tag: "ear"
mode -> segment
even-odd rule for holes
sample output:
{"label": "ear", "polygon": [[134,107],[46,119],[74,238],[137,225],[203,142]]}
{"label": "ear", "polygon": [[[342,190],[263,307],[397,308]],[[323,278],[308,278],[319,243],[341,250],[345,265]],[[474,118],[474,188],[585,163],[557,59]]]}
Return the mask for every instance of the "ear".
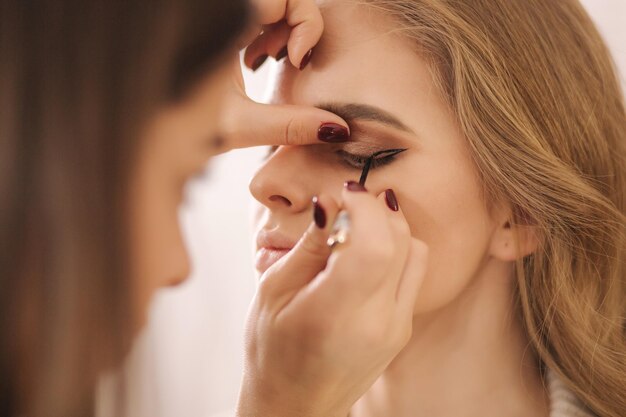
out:
{"label": "ear", "polygon": [[524,258],[536,251],[539,245],[539,240],[536,226],[528,224],[515,224],[507,218],[498,227],[493,233],[490,246],[490,255],[500,260],[509,262]]}

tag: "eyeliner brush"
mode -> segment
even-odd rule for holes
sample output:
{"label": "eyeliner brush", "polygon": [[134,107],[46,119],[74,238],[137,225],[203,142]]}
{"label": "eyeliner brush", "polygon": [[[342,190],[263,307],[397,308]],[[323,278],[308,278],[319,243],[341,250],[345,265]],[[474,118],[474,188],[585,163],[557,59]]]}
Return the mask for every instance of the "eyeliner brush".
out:
{"label": "eyeliner brush", "polygon": [[[327,245],[332,249],[339,244],[345,243],[347,240],[350,227],[350,218],[348,212],[344,209],[337,214],[330,236],[327,240]],[[374,154],[367,159],[363,169],[359,183],[362,187],[364,185],[376,154]]]}
{"label": "eyeliner brush", "polygon": [[[331,233],[327,240],[327,245],[332,249],[338,245],[346,242],[347,241],[350,228],[350,219],[347,210],[341,210],[338,214],[333,225]],[[376,152],[367,159],[363,169],[359,183],[362,186],[364,186],[373,163],[378,158],[391,157],[407,150],[408,149],[393,149]]]}
{"label": "eyeliner brush", "polygon": [[375,159],[394,156],[407,150],[408,149],[388,149],[390,150],[385,150],[377,152],[373,154],[367,159],[362,172],[359,182],[360,186],[364,186],[373,163]]}
{"label": "eyeliner brush", "polygon": [[359,182],[360,185],[364,187],[367,178],[372,164],[375,157],[375,155],[371,155],[367,160],[364,166]]}

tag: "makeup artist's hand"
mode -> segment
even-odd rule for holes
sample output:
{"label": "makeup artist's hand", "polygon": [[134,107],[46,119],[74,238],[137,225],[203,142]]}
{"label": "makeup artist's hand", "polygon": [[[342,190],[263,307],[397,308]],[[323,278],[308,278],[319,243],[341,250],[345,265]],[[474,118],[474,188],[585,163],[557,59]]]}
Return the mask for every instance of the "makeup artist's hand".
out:
{"label": "makeup artist's hand", "polygon": [[320,41],[324,28],[324,22],[318,5],[315,0],[252,0],[251,4],[255,8],[258,26],[252,32],[248,42],[244,60],[248,67],[255,71],[269,56],[279,59],[286,57],[297,69],[303,69],[308,63],[315,45]]}
{"label": "makeup artist's hand", "polygon": [[321,196],[316,211],[318,220],[328,219],[323,230],[313,224],[295,248],[265,272],[249,314],[246,335],[246,364],[237,417],[265,416],[280,417],[345,417],[354,403],[363,395],[405,345],[411,336],[414,305],[426,269],[427,251],[425,244],[411,237],[408,225],[401,211],[393,211],[395,197],[385,198],[385,192],[377,198],[367,193],[343,190],[343,208],[349,212],[351,223],[348,242],[337,247],[331,252],[325,243],[338,208],[332,199]]}
{"label": "makeup artist's hand", "polygon": [[[342,142],[349,138],[349,129],[347,123],[335,114],[312,107],[289,105],[271,105],[256,103],[249,98],[245,91],[244,82],[238,57],[233,57],[232,84],[229,88],[222,113],[221,131],[224,139],[215,152],[220,153],[233,149],[264,145],[301,145],[325,142]],[[256,70],[268,57],[285,58],[285,53],[293,65],[299,68],[302,63],[306,64],[310,58],[312,49],[320,39],[324,27],[321,13],[314,0],[256,0],[252,2],[257,10],[258,27],[242,46],[247,46],[244,59],[245,65]]]}

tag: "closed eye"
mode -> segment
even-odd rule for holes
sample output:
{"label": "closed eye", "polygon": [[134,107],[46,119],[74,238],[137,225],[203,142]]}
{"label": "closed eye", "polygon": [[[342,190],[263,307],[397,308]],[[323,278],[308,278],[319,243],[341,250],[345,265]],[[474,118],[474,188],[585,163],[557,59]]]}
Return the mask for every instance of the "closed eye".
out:
{"label": "closed eye", "polygon": [[[373,156],[371,153],[364,155],[348,152],[343,149],[335,150],[335,154],[339,157],[341,163],[348,168],[362,170],[365,166],[367,160]],[[393,149],[377,152],[375,152],[370,169],[378,168],[390,164],[398,157],[396,156],[407,149]],[[275,153],[279,146],[269,146],[266,155],[264,156],[264,160],[268,159]],[[380,157],[375,155],[380,154]]]}
{"label": "closed eye", "polygon": [[[351,168],[361,170],[365,167],[367,160],[373,156],[371,155],[362,155],[350,153],[344,150],[339,150],[335,153],[341,158],[343,164]],[[375,169],[389,164],[395,161],[398,154],[405,150],[391,150],[391,152],[384,151],[378,152],[382,155],[378,157],[374,156],[370,169]]]}

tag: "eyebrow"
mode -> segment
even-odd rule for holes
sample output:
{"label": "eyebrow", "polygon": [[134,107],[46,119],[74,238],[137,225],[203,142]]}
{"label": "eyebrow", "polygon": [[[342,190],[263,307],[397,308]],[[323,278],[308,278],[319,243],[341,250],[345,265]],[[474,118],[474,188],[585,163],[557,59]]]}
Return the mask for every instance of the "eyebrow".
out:
{"label": "eyebrow", "polygon": [[358,103],[324,103],[316,106],[321,109],[331,112],[339,116],[348,122],[363,121],[371,121],[381,123],[394,128],[410,133],[415,133],[399,119],[390,113],[378,107],[366,104]]}

